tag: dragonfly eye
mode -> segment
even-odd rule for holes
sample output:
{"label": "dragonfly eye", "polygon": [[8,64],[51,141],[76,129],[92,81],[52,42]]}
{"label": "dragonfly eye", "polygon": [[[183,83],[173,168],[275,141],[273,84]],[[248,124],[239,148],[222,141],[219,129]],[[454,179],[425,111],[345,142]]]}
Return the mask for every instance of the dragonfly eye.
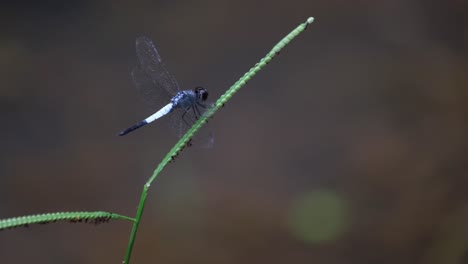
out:
{"label": "dragonfly eye", "polygon": [[207,100],[208,96],[208,92],[205,88],[201,87],[196,87],[195,90],[195,92],[198,98],[199,99],[203,101]]}

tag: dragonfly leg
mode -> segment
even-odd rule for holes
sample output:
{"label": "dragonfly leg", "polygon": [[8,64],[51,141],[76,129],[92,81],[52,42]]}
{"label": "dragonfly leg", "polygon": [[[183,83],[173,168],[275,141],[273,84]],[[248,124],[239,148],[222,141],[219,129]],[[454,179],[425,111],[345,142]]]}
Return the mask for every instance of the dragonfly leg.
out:
{"label": "dragonfly leg", "polygon": [[195,114],[196,119],[198,120],[201,115],[201,114],[197,106],[198,105],[193,105],[193,109],[195,110],[193,110]]}
{"label": "dragonfly leg", "polygon": [[196,102],[198,106],[202,107],[203,108],[207,108],[207,106],[199,102]]}
{"label": "dragonfly leg", "polygon": [[184,109],[184,113],[182,115],[182,119],[187,126],[190,127],[190,126],[187,122],[184,117],[185,117],[186,113],[190,110],[190,107],[188,107]]}

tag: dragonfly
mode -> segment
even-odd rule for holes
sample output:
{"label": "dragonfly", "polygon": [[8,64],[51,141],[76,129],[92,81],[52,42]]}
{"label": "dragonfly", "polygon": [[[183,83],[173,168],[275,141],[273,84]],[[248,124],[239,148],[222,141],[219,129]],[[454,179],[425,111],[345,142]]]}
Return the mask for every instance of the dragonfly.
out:
{"label": "dragonfly", "polygon": [[[154,43],[146,36],[136,38],[136,51],[139,62],[139,65],[133,69],[131,75],[137,89],[144,99],[159,110],[145,119],[125,129],[118,134],[120,137],[126,135],[171,113],[171,127],[175,129],[180,138],[203,113],[211,105],[207,103],[208,96],[208,92],[205,88],[198,86],[191,90],[181,90],[174,76],[170,74],[162,60],[160,55]],[[212,134],[203,136],[204,145],[210,147],[213,142]],[[179,112],[177,114],[172,112]]]}

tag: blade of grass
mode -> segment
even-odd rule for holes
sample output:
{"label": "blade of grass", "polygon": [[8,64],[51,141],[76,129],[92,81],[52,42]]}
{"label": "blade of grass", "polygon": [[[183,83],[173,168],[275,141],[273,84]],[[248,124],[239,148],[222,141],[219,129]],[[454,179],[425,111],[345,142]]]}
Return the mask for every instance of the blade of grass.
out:
{"label": "blade of grass", "polygon": [[306,29],[308,25],[314,21],[314,17],[309,17],[306,22],[301,24],[287,35],[274,46],[268,54],[257,63],[221,96],[211,108],[207,110],[204,114],[180,139],[168,153],[159,164],[149,179],[145,184],[141,196],[135,219],[129,240],[124,261],[123,264],[127,264],[129,263],[138,228],[143,212],[148,190],[152,183],[169,162],[175,159],[180,152],[187,146],[191,139],[204,124],[241,88],[264,67],[287,45],[296,37]]}
{"label": "blade of grass", "polygon": [[62,221],[66,221],[76,223],[78,222],[98,224],[107,222],[112,219],[115,220],[123,220],[134,221],[134,219],[129,217],[113,213],[105,212],[58,212],[54,213],[49,213],[32,215],[3,219],[0,220],[0,231],[2,230],[25,226],[28,226],[32,224],[44,224],[57,222]]}

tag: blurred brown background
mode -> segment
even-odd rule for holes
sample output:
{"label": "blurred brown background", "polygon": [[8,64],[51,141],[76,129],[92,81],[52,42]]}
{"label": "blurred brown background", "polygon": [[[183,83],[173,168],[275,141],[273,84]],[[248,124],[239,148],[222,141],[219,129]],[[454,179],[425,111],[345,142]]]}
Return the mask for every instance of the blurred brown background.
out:
{"label": "blurred brown background", "polygon": [[[134,39],[146,34],[156,42],[167,65],[184,89],[200,85],[208,88],[212,99],[219,96],[286,34],[312,15],[317,20],[228,103],[209,124],[217,137],[212,150],[188,149],[164,171],[152,186],[132,259],[136,263],[468,263],[467,129],[468,6],[466,1],[252,1],[100,1],[35,2],[28,5],[2,2],[0,12],[2,29],[0,35],[0,218],[46,212],[88,210],[103,210],[134,216],[143,184],[176,139],[168,128],[156,123],[121,139],[116,133],[153,112],[140,101],[129,74],[136,62]],[[0,232],[0,257],[6,263],[121,263],[131,227],[130,223],[120,221],[98,226],[60,223]]]}

